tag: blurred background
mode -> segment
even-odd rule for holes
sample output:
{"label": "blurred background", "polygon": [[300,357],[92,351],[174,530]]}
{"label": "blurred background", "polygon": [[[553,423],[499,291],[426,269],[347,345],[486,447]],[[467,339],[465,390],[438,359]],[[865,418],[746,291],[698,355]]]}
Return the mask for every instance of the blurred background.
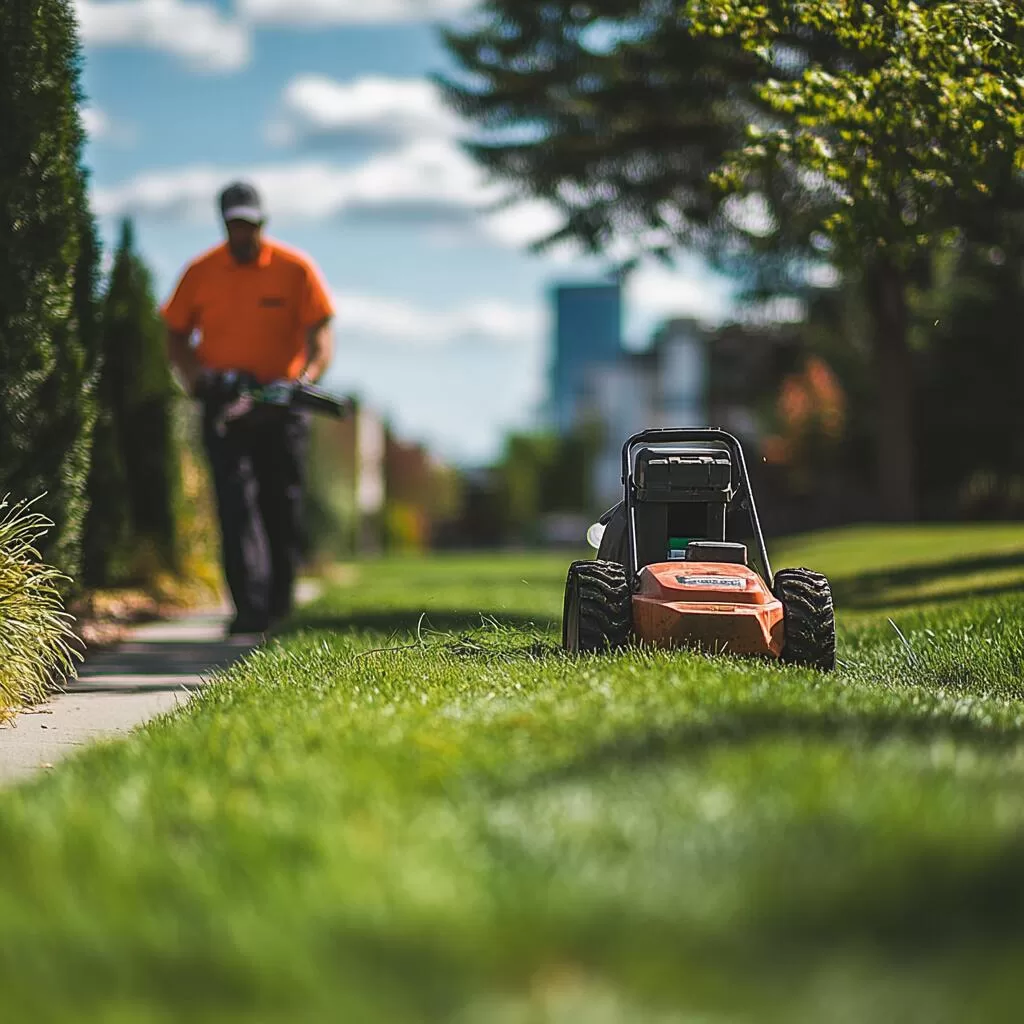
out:
{"label": "blurred background", "polygon": [[[189,410],[168,378],[155,311],[190,258],[221,240],[214,197],[229,179],[248,177],[264,191],[271,235],[312,254],[337,299],[336,358],[325,385],[359,402],[351,421],[317,421],[312,455],[311,558],[332,559],[382,551],[529,546],[579,546],[588,523],[619,498],[618,457],[625,436],[647,426],[716,425],[737,433],[747,447],[766,530],[773,535],[860,521],[1017,518],[1024,502],[1020,324],[1024,319],[1024,224],[1014,199],[958,211],[942,241],[918,250],[899,281],[907,319],[900,337],[900,381],[878,356],[879,317],[870,277],[808,226],[814,192],[760,190],[738,201],[711,197],[707,173],[750,116],[714,103],[723,76],[742,79],[747,67],[710,44],[677,38],[651,5],[625,4],[620,18],[569,4],[471,4],[462,0],[77,0],[74,6],[82,48],[83,160],[95,233],[97,331],[107,354],[94,445],[109,457],[94,459],[83,556],[94,583],[129,583],[161,567],[173,575],[214,565],[208,492]],[[149,430],[141,455],[131,440]]]}

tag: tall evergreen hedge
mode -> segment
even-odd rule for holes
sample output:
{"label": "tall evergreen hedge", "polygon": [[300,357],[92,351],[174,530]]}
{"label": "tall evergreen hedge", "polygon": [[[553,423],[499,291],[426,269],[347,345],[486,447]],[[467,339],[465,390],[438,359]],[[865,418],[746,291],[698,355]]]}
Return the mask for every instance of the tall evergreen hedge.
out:
{"label": "tall evergreen hedge", "polygon": [[164,332],[150,272],[136,250],[133,224],[125,219],[103,302],[101,325],[103,368],[100,384],[100,421],[90,482],[91,509],[88,522],[89,580],[94,584],[117,582],[119,577],[140,577],[157,569],[178,571],[181,559],[177,529],[181,488],[181,465],[174,423],[175,387],[164,343]]}
{"label": "tall evergreen hedge", "polygon": [[56,523],[41,553],[69,576],[79,571],[92,433],[96,414],[95,387],[98,374],[95,311],[98,246],[88,206],[86,175],[82,166],[83,129],[80,117],[80,55],[72,6],[68,0],[5,0],[0,6],[0,299],[0,496],[8,492],[17,500],[46,495],[35,508]]}

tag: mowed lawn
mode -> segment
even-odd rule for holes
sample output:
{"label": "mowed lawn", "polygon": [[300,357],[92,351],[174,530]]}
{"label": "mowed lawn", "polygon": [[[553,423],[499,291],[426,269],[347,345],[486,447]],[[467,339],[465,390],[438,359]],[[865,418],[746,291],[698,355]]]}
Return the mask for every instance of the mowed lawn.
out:
{"label": "mowed lawn", "polygon": [[298,1021],[617,1024],[621,1022],[1018,1022],[1024,1002],[1024,526],[847,530],[771,546],[774,568],[804,564],[832,574],[839,608],[841,669],[832,675],[685,653],[566,659],[556,645],[567,557],[509,555],[389,560],[350,569],[286,634],[236,667],[183,709],[122,742],[92,750],[30,785],[0,795],[0,1002],[9,1021]]}

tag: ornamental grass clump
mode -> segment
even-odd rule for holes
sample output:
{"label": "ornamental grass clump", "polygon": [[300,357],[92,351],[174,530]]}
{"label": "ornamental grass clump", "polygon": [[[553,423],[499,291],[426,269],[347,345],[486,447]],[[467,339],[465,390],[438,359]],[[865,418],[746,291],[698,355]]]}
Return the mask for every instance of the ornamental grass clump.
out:
{"label": "ornamental grass clump", "polygon": [[54,524],[45,516],[31,510],[32,502],[21,501],[12,505],[6,496],[0,500],[0,712],[41,699],[53,681],[74,675],[77,652],[73,646],[72,618],[65,610],[59,585],[68,579],[57,569],[43,562],[35,544]]}

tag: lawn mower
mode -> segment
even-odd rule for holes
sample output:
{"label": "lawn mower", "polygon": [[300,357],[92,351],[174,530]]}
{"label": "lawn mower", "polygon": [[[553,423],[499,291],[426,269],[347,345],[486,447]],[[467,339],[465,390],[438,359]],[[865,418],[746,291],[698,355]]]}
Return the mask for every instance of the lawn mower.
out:
{"label": "lawn mower", "polygon": [[[737,438],[720,429],[652,429],[630,436],[622,448],[623,500],[605,513],[587,534],[597,557],[573,562],[567,574],[563,613],[563,647],[573,654],[621,650],[635,644],[653,647],[694,647],[708,652],[770,658],[827,671],[835,668],[836,632],[831,588],[825,576],[807,569],[784,569],[772,574],[742,448]],[[729,539],[739,533],[752,544]]]}

